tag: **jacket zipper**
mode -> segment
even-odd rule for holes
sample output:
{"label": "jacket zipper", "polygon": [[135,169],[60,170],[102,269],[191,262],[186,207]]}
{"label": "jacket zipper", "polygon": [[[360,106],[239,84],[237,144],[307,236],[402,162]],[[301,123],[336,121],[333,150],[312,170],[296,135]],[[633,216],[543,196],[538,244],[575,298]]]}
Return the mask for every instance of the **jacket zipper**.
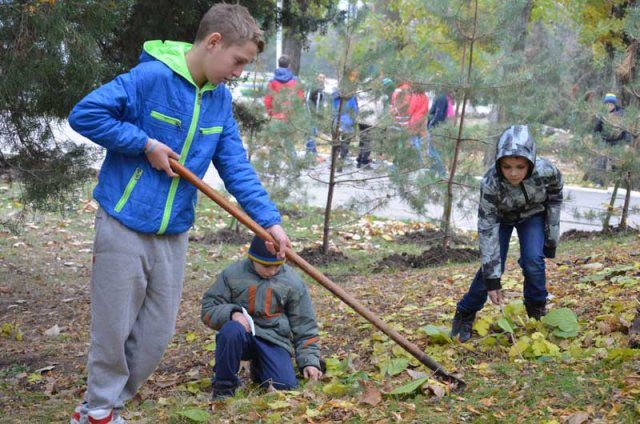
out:
{"label": "jacket zipper", "polygon": [[[202,97],[202,93],[199,87],[196,87],[196,96],[193,114],[186,140],[181,150],[179,163],[183,165],[186,160],[191,144],[195,135],[200,112],[200,108]],[[180,179],[180,177],[174,177],[172,180],[165,206],[163,216],[160,227],[157,234],[161,235],[166,231],[171,215],[173,203]]]}
{"label": "jacket zipper", "polygon": [[150,114],[151,116],[152,117],[163,122],[179,127],[181,126],[181,120],[176,118],[171,117],[158,112],[154,110],[152,110]]}
{"label": "jacket zipper", "polygon": [[525,187],[523,182],[521,182],[520,185],[521,191],[523,192],[525,199],[525,200],[528,205],[529,201],[529,198]]}
{"label": "jacket zipper", "polygon": [[121,197],[115,207],[114,210],[119,213],[123,208],[127,202],[133,190],[140,178],[143,172],[142,168],[136,168],[125,189]]}

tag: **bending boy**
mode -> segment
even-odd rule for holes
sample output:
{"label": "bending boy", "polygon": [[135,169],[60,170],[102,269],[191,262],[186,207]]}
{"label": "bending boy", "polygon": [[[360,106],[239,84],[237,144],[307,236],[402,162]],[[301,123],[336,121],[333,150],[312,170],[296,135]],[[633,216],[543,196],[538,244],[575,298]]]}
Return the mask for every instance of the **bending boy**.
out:
{"label": "bending boy", "polygon": [[559,236],[560,213],[563,196],[563,182],[561,172],[546,159],[536,157],[536,148],[534,140],[527,125],[514,125],[504,131],[499,140],[495,165],[487,171],[482,181],[478,219],[478,232],[482,264],[475,277],[468,292],[458,303],[452,325],[451,336],[463,342],[469,339],[476,313],[483,308],[488,296],[494,304],[502,303],[501,276],[504,271],[512,230],[517,229],[520,246],[520,258],[518,262],[524,275],[524,303],[528,316],[537,319],[546,314],[547,289],[546,284],[545,258],[554,258]]}

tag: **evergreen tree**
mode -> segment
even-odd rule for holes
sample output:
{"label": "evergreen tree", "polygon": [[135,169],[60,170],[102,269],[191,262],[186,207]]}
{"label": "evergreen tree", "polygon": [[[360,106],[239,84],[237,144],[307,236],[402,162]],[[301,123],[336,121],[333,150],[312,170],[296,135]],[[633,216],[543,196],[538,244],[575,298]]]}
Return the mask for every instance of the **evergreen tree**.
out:
{"label": "evergreen tree", "polygon": [[90,173],[89,165],[93,162],[89,149],[66,140],[54,139],[53,134],[61,120],[65,118],[74,104],[100,81],[113,77],[113,67],[102,55],[104,47],[113,41],[113,32],[125,21],[131,2],[84,2],[51,0],[47,1],[5,1],[0,7],[0,74],[0,108],[4,117],[0,123],[0,166],[21,184],[23,203],[37,207],[64,210],[69,206],[75,190]]}

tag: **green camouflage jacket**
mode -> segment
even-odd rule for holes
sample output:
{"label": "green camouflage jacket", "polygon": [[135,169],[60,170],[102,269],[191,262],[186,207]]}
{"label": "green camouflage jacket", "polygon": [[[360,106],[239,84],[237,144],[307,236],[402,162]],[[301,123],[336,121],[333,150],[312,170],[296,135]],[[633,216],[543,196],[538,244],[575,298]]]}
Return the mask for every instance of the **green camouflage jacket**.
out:
{"label": "green camouflage jacket", "polygon": [[[560,171],[546,159],[536,157],[536,148],[534,140],[526,125],[515,125],[506,130],[499,139],[495,165],[487,171],[481,183],[481,192],[478,216],[478,230],[483,279],[489,289],[500,288],[500,280],[502,272],[500,255],[499,228],[501,223],[517,224],[534,215],[543,213],[545,218],[545,254],[549,257],[554,257],[558,242],[561,206],[563,199],[563,179]],[[532,165],[526,178],[517,186],[512,185],[503,177],[497,162],[504,156],[524,156]]]}
{"label": "green camouflage jacket", "polygon": [[269,279],[263,279],[256,272],[252,261],[248,258],[232,264],[222,271],[215,282],[206,292],[202,300],[201,319],[210,328],[218,330],[231,319],[232,314],[245,308],[254,320],[256,336],[287,349],[293,355],[295,350],[296,363],[301,370],[308,365],[320,368],[319,358],[318,331],[314,309],[305,285],[300,276],[294,269],[285,264],[275,276]]}

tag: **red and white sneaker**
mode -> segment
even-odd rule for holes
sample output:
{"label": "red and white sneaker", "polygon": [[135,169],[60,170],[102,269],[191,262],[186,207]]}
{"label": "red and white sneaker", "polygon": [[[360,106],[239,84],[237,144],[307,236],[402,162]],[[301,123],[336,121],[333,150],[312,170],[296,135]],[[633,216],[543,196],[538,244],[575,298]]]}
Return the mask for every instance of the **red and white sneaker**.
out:
{"label": "red and white sneaker", "polygon": [[70,424],[87,424],[88,422],[88,417],[86,413],[86,409],[84,408],[83,407],[83,403],[79,403],[76,407],[74,411],[70,420]]}
{"label": "red and white sneaker", "polygon": [[96,410],[91,410],[88,415],[88,424],[126,424],[126,421],[119,415],[114,414],[113,410],[100,409]]}

